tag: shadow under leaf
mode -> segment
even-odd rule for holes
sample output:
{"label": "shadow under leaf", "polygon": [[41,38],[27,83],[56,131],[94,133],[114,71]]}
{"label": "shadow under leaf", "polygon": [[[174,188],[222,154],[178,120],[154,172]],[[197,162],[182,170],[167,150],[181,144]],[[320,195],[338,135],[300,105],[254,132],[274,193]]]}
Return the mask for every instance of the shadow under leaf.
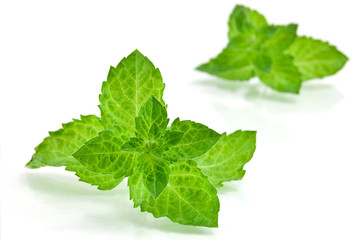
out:
{"label": "shadow under leaf", "polygon": [[294,94],[278,92],[271,89],[255,78],[247,81],[242,81],[226,80],[214,78],[209,79],[206,79],[195,81],[196,85],[202,86],[201,91],[210,93],[213,97],[218,95],[224,97],[225,95],[224,91],[226,91],[226,96],[233,99],[237,97],[252,105],[266,110],[273,113],[305,112],[307,113],[327,111],[338,103],[343,99],[343,95],[333,86],[323,80],[316,80],[304,82],[299,95]]}
{"label": "shadow under leaf", "polygon": [[[164,217],[155,219],[150,213],[140,212],[140,208],[134,209],[133,204],[129,199],[129,195],[125,180],[119,186],[112,190],[105,191],[96,189],[96,187],[90,185],[82,182],[77,182],[75,176],[71,176],[64,174],[31,172],[27,172],[22,177],[29,186],[34,190],[40,201],[53,206],[63,211],[75,211],[79,214],[84,215],[84,219],[89,219],[98,223],[104,228],[112,228],[117,230],[127,228],[133,225],[139,232],[142,229],[146,231],[152,229],[167,233],[171,232],[182,234],[190,234],[213,235],[211,229],[201,227],[187,226],[172,222],[168,219]],[[80,228],[84,227],[88,232],[88,227],[79,222],[79,226],[55,226],[58,228],[64,228],[75,227]]]}

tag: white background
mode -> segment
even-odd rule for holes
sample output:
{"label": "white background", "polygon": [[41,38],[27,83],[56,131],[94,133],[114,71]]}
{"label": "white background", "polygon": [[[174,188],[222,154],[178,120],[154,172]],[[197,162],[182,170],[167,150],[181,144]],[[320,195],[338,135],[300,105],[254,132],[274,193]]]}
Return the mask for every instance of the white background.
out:
{"label": "white background", "polygon": [[[360,114],[361,92],[360,3],[356,0],[331,1],[311,0],[303,1],[275,0],[221,1],[199,0],[185,1],[155,0],[133,1],[25,0],[2,0],[0,4],[0,50],[1,204],[1,239],[171,239],[285,239],[361,239],[361,119]],[[174,224],[165,218],[157,219],[132,207],[125,182],[112,191],[104,192],[81,182],[71,173],[58,168],[27,169],[23,167],[34,152],[33,148],[47,136],[47,131],[59,129],[62,124],[82,114],[100,114],[97,106],[101,83],[105,80],[110,65],[115,65],[136,48],[147,56],[161,71],[166,86],[164,99],[168,104],[170,118],[190,119],[207,125],[220,132],[231,132],[237,129],[257,130],[257,149],[253,159],[246,167],[247,172],[243,180],[229,183],[218,191],[221,204],[218,230]],[[271,24],[299,23],[299,33],[330,41],[350,58],[344,69],[334,76],[305,83],[299,96],[277,93],[267,88],[256,79],[244,83],[221,80],[194,70],[197,65],[216,55],[227,44],[227,22],[229,14],[237,3],[246,5],[263,13]]]}

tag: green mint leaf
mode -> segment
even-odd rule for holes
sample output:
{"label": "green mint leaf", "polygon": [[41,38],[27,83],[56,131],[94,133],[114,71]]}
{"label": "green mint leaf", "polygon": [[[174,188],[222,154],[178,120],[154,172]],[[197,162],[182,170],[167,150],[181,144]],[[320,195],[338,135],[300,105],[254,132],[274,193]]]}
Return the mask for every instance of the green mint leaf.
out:
{"label": "green mint leaf", "polygon": [[210,183],[206,177],[201,172],[194,161],[179,161],[169,165],[170,172],[168,184],[159,195],[156,199],[146,191],[142,175],[137,171],[129,178],[128,183],[131,199],[133,199],[135,207],[140,206],[142,211],[146,211],[152,213],[156,218],[161,217],[167,217],[172,221],[187,225],[191,225],[211,227],[218,227],[218,222],[219,202],[216,189]]}
{"label": "green mint leaf", "polygon": [[167,117],[167,111],[163,104],[162,104],[152,95],[144,104],[140,109],[138,116],[135,118],[136,132],[137,136],[144,139],[155,140],[159,138],[163,135],[168,124],[169,120]]}
{"label": "green mint leaf", "polygon": [[244,81],[256,76],[268,86],[277,91],[284,92],[294,93],[298,94],[302,81],[323,77],[334,74],[342,68],[348,59],[348,58],[334,47],[325,42],[305,37],[297,37],[297,24],[281,25],[269,25],[264,17],[259,13],[244,6],[237,5],[234,9],[230,16],[229,23],[229,33],[228,31],[229,42],[227,46],[218,56],[203,64],[197,67],[197,70],[205,72],[224,79]]}
{"label": "green mint leaf", "polygon": [[114,178],[111,174],[103,174],[97,173],[90,171],[85,167],[81,164],[80,163],[76,164],[68,165],[65,169],[65,170],[75,172],[75,175],[79,177],[79,181],[82,181],[90,184],[94,186],[98,186],[99,191],[100,190],[108,190],[112,189],[118,185],[125,178],[117,178],[119,179]]}
{"label": "green mint leaf", "polygon": [[180,121],[178,117],[171,125],[170,129],[173,131],[182,132],[183,136],[177,145],[171,146],[168,150],[177,158],[186,158],[190,159],[201,155],[208,151],[219,139],[221,135],[213,130],[202,124],[187,120],[188,121]]}
{"label": "green mint leaf", "polygon": [[283,26],[277,26],[273,25],[266,27],[264,31],[265,35],[265,36],[262,42],[261,47],[262,52],[272,55],[284,53],[283,52],[293,43],[297,36],[297,25],[295,24],[289,24],[291,25]]}
{"label": "green mint leaf", "polygon": [[252,52],[261,52],[272,55],[279,54],[285,51],[294,41],[297,36],[296,34],[297,28],[297,24],[290,24],[286,26],[274,25],[270,25],[264,26],[258,29],[254,29],[254,36],[252,36],[252,39],[246,39],[244,35],[230,40],[228,47],[236,50],[234,54],[238,54],[248,51],[248,54],[252,54]]}
{"label": "green mint leaf", "polygon": [[197,162],[198,169],[199,167],[203,174],[207,176],[209,181],[215,186],[218,187],[222,186],[222,182],[242,179],[245,173],[244,166],[253,156],[256,146],[256,131],[243,131],[239,130],[229,135],[224,134],[221,138],[208,152],[201,156],[193,160]]}
{"label": "green mint leaf", "polygon": [[160,128],[157,123],[153,123],[150,127],[148,135],[150,141],[151,140],[157,140],[161,137],[165,130],[165,128],[163,129]]}
{"label": "green mint leaf", "polygon": [[184,133],[185,132],[169,130],[167,131],[166,131],[161,140],[162,145],[169,147],[176,146],[174,145],[180,144],[178,143],[182,140]]}
{"label": "green mint leaf", "polygon": [[144,186],[148,190],[152,197],[156,199],[166,186],[167,186],[169,178],[169,164],[168,162],[150,155],[143,155],[142,158],[141,167],[140,171],[142,172],[142,178]]}
{"label": "green mint leaf", "polygon": [[105,130],[101,131],[97,137],[93,138],[87,142],[78,150],[73,154],[74,159],[75,158],[84,166],[89,170],[96,173],[105,174],[110,174],[116,179],[123,178],[131,175],[133,171],[134,166],[136,166],[139,154],[133,152],[129,152],[122,149],[124,143],[124,139],[116,136],[114,130]]}
{"label": "green mint leaf", "polygon": [[250,52],[247,50],[241,50],[235,49],[231,47],[226,47],[216,58],[212,59],[207,63],[201,65],[197,67],[197,70],[211,74],[217,76],[221,78],[232,80],[248,80],[255,76],[254,69],[253,65],[251,63]]}
{"label": "green mint leaf", "polygon": [[337,72],[344,66],[348,59],[344,54],[337,50],[335,46],[330,45],[329,43],[307,37],[298,37],[291,47],[287,50],[286,54],[288,54],[294,57],[294,65],[298,68],[302,75],[302,80],[308,80],[316,78],[323,78],[323,77],[335,74]]}
{"label": "green mint leaf", "polygon": [[119,125],[124,127],[123,135],[130,137],[134,136],[136,131],[134,118],[136,118],[141,107],[152,95],[160,101],[164,105],[162,98],[164,86],[160,72],[152,63],[149,59],[136,50],[121,61],[116,68],[111,67],[108,74],[107,81],[102,84],[102,93],[99,98],[101,103],[99,106],[101,111],[102,123],[105,129],[112,129],[114,124]]}
{"label": "green mint leaf", "polygon": [[301,75],[296,67],[294,66],[292,57],[283,55],[278,55],[271,57],[266,55],[258,54],[254,55],[253,62],[256,67],[255,70],[256,74],[260,79],[265,84],[273,89],[281,92],[298,93],[302,83]]}
{"label": "green mint leaf", "polygon": [[130,152],[141,153],[146,153],[146,143],[142,138],[132,137],[126,142],[124,144],[121,148],[122,150]]}
{"label": "green mint leaf", "polygon": [[35,148],[35,153],[32,157],[31,161],[27,163],[26,167],[31,168],[37,168],[45,166],[52,166],[56,167],[63,166],[67,166],[71,164],[77,164],[77,161],[72,156],[73,153],[88,140],[96,136],[103,128],[98,117],[94,115],[90,115],[86,116],[81,116],[81,120],[74,119],[73,121],[62,125],[64,127],[54,132],[49,132],[49,136],[44,139],[42,143]]}
{"label": "green mint leaf", "polygon": [[273,61],[271,56],[269,55],[258,52],[256,52],[251,55],[252,63],[254,66],[256,71],[260,71],[268,73],[270,73],[272,68]]}
{"label": "green mint leaf", "polygon": [[33,156],[31,160],[27,163],[26,167],[31,168],[37,168],[47,166],[59,167],[60,166],[66,166],[66,170],[75,172],[75,175],[78,176],[80,181],[86,182],[92,185],[98,186],[98,189],[103,190],[111,189],[118,185],[123,179],[114,179],[112,175],[96,173],[90,171],[76,160],[76,159],[71,155],[88,140],[98,135],[98,131],[103,129],[99,118],[93,115],[89,115],[87,116],[81,116],[81,120],[75,119],[71,122],[63,124],[63,128],[53,132],[49,132],[50,136],[44,139],[44,141],[35,148],[36,152]]}
{"label": "green mint leaf", "polygon": [[229,30],[228,35],[230,40],[236,38],[241,38],[249,41],[247,42],[252,42],[256,36],[256,31],[254,30],[267,26],[267,22],[264,16],[256,11],[251,9],[244,6],[237,5],[234,9],[230,16],[229,23],[228,21]]}

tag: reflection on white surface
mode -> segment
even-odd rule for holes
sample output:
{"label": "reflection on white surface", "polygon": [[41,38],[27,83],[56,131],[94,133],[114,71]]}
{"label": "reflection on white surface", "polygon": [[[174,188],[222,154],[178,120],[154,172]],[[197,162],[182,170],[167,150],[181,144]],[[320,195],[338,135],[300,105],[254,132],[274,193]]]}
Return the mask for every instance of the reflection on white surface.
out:
{"label": "reflection on white surface", "polygon": [[324,82],[317,81],[311,82],[305,82],[302,87],[299,95],[277,92],[267,87],[257,79],[253,79],[250,81],[233,81],[214,78],[195,81],[194,85],[204,94],[209,95],[209,99],[213,99],[213,107],[233,129],[242,129],[257,130],[261,137],[261,141],[272,142],[285,141],[289,135],[289,131],[281,121],[276,117],[290,118],[291,122],[298,114],[304,114],[321,113],[329,110],[339,103],[343,98],[342,94],[333,86]]}
{"label": "reflection on white surface", "polygon": [[[180,225],[165,218],[154,219],[152,215],[148,213],[140,212],[140,208],[133,208],[133,202],[129,200],[129,192],[126,184],[126,180],[113,190],[107,191],[101,191],[85,183],[77,182],[77,177],[69,175],[69,172],[64,172],[59,174],[39,172],[26,172],[24,176],[25,181],[34,192],[39,200],[48,206],[52,206],[64,215],[69,214],[69,225],[56,226],[64,230],[84,228],[88,231],[98,231],[102,228],[112,228],[118,231],[132,227],[138,230],[138,234],[142,235],[141,229],[148,230],[152,229],[163,232],[170,232],[182,234],[191,234],[212,235],[212,229]],[[84,220],[75,225],[71,218],[74,212],[78,215],[82,215]],[[89,222],[95,221],[97,226],[89,230]],[[60,171],[63,169],[56,169]]]}
{"label": "reflection on white surface", "polygon": [[302,87],[299,95],[278,92],[271,89],[266,86],[257,79],[253,79],[249,81],[233,81],[214,78],[195,81],[195,84],[202,86],[204,92],[206,91],[213,95],[228,96],[233,98],[237,97],[251,104],[258,109],[265,109],[272,113],[282,113],[303,112],[307,113],[314,112],[318,113],[327,110],[331,108],[343,99],[342,94],[333,86],[325,82],[325,80],[316,80],[303,83]]}

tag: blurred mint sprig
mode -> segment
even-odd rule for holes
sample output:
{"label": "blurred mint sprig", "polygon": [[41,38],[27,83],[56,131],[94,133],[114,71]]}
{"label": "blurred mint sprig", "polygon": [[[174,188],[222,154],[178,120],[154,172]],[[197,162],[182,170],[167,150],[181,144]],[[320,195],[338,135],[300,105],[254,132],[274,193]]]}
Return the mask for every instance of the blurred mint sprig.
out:
{"label": "blurred mint sprig", "polygon": [[334,74],[344,66],[348,59],[344,54],[339,51],[333,46],[326,42],[303,36],[297,36],[297,24],[281,25],[271,25],[266,21],[265,17],[256,11],[244,6],[237,5],[234,9],[229,20],[228,44],[219,55],[208,62],[197,67],[197,70],[209,73],[218,77],[231,80],[248,80],[256,76],[265,84],[271,88],[278,91],[298,94],[303,81],[320,78]]}

